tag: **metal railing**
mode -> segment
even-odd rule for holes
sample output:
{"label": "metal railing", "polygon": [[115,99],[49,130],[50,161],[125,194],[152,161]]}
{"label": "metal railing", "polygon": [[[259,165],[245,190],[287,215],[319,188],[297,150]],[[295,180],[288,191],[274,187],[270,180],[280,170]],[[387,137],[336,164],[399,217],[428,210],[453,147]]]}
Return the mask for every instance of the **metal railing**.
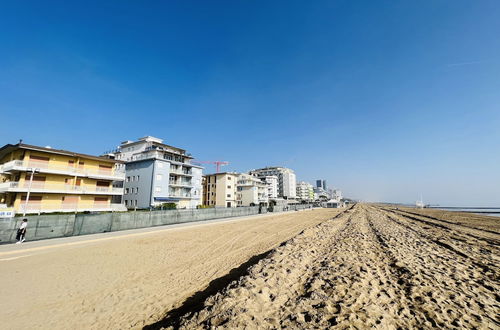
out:
{"label": "metal railing", "polygon": [[[110,187],[88,186],[75,186],[67,184],[50,184],[43,182],[32,182],[31,189],[32,192],[52,192],[75,193],[100,193],[119,194],[123,194],[123,188]],[[29,182],[25,182],[23,185],[18,182],[6,182],[0,184],[0,191],[7,191],[11,190],[22,191],[27,191],[29,188]]]}
{"label": "metal railing", "polygon": [[60,212],[81,212],[86,211],[95,212],[118,211],[125,211],[127,210],[124,204],[110,203],[95,203],[91,206],[87,206],[76,203],[64,203],[63,201],[59,207],[55,207],[52,205],[44,205],[40,202],[29,202],[28,205],[22,204],[20,207],[20,212],[35,213]]}
{"label": "metal railing", "polygon": [[71,175],[77,175],[90,176],[94,175],[103,176],[111,176],[117,178],[125,178],[125,170],[120,168],[109,169],[95,169],[87,168],[84,166],[80,166],[76,163],[74,166],[62,165],[51,164],[50,161],[46,162],[42,161],[35,161],[31,160],[27,161],[17,160],[13,160],[2,165],[2,171],[5,172],[18,168],[25,170],[28,168],[37,168],[45,172],[53,170],[53,171],[69,173]]}

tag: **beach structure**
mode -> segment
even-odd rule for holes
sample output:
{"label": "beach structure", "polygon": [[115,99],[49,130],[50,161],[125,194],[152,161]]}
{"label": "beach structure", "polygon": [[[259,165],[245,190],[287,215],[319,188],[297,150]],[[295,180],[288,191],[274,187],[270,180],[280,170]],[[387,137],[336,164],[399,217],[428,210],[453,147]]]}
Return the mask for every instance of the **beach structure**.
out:
{"label": "beach structure", "polygon": [[267,206],[269,201],[268,192],[268,188],[267,184],[255,176],[250,174],[243,173],[239,175],[237,183],[237,202],[238,206]]}
{"label": "beach structure", "polygon": [[121,211],[126,210],[121,203],[123,192],[122,184],[125,178],[125,174],[120,161],[103,157],[95,156],[69,151],[20,143],[16,144],[8,144],[0,148],[0,203],[18,213],[80,212],[85,211]]}
{"label": "beach structure", "polygon": [[165,203],[175,203],[177,208],[195,208],[202,203],[202,167],[191,163],[193,157],[183,149],[164,144],[162,139],[150,136],[146,136],[135,141],[123,141],[117,149],[108,153],[109,156],[124,162],[123,166],[126,173],[124,185],[124,204],[129,209],[145,209],[159,206]]}
{"label": "beach structure", "polygon": [[204,176],[203,185],[203,205],[214,207],[238,207],[237,196],[237,185],[240,174],[235,172],[223,172],[221,173],[208,174]]}
{"label": "beach structure", "polygon": [[314,201],[314,186],[309,183],[302,181],[301,182],[297,182],[296,189],[297,191],[296,196],[297,200],[301,201],[302,202],[310,202]]}
{"label": "beach structure", "polygon": [[256,169],[249,172],[249,173],[258,177],[261,178],[268,176],[276,176],[278,179],[278,197],[289,200],[296,198],[296,176],[293,170],[288,168],[282,167],[264,167],[266,168]]}

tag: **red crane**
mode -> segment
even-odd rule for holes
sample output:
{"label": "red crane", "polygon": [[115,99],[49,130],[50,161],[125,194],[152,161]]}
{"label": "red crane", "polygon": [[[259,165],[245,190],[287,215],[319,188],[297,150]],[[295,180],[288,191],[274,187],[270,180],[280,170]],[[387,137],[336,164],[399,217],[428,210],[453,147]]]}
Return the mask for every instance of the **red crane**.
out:
{"label": "red crane", "polygon": [[192,161],[191,163],[200,165],[203,164],[212,164],[216,165],[216,173],[218,173],[220,172],[220,168],[221,166],[225,166],[229,164],[229,162],[225,161]]}

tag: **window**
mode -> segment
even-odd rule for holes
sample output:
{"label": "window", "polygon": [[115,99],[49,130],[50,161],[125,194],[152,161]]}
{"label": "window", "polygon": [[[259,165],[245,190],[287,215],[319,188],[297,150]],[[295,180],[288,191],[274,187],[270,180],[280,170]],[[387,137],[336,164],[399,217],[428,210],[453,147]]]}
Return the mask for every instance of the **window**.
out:
{"label": "window", "polygon": [[125,194],[129,194],[129,188],[125,188]]}
{"label": "window", "polygon": [[96,184],[96,186],[101,187],[109,187],[110,183],[111,182],[103,181],[97,181]]}
{"label": "window", "polygon": [[137,175],[137,181],[139,181],[139,177],[141,176]]}
{"label": "window", "polygon": [[135,181],[136,180],[136,176],[132,176],[132,181]]}
{"label": "window", "polygon": [[229,185],[228,184],[227,189],[231,189],[231,186]]}
{"label": "window", "polygon": [[128,200],[125,200],[125,206],[128,206]]}
{"label": "window", "polygon": [[231,194],[227,194],[227,197],[230,198],[231,198]]}
{"label": "window", "polygon": [[161,188],[162,187],[159,186],[155,187],[155,192],[161,192]]}
{"label": "window", "polygon": [[135,194],[138,194],[139,189],[140,188],[136,187],[135,192]]}
{"label": "window", "polygon": [[135,205],[137,208],[138,203],[136,199],[135,201]]}
{"label": "window", "polygon": [[161,181],[163,176],[161,175],[163,174],[157,174],[156,176],[156,180],[159,181]]}
{"label": "window", "polygon": [[228,178],[228,180],[231,180],[232,179],[229,175]]}
{"label": "window", "polygon": [[36,160],[39,161],[49,161],[50,158],[48,157],[38,156],[34,155],[30,155],[30,159]]}
{"label": "window", "polygon": [[130,176],[127,176],[126,181],[126,182],[130,182]]}

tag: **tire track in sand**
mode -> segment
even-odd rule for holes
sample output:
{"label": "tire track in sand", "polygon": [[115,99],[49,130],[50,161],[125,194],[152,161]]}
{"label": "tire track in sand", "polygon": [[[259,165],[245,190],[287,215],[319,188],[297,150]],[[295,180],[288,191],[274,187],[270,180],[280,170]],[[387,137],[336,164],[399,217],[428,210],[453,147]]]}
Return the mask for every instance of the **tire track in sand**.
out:
{"label": "tire track in sand", "polygon": [[[307,230],[276,249],[268,256],[251,268],[248,275],[241,278],[207,299],[202,310],[182,316],[176,324],[183,328],[281,328],[285,327],[298,328],[356,327],[401,328],[423,327],[472,328],[496,328],[499,324],[495,314],[499,309],[497,293],[500,285],[484,275],[482,269],[466,258],[453,252],[432,240],[421,225],[414,225],[412,230],[398,217],[396,222],[378,209],[358,204],[351,212]],[[447,233],[444,229],[436,234]]]}

